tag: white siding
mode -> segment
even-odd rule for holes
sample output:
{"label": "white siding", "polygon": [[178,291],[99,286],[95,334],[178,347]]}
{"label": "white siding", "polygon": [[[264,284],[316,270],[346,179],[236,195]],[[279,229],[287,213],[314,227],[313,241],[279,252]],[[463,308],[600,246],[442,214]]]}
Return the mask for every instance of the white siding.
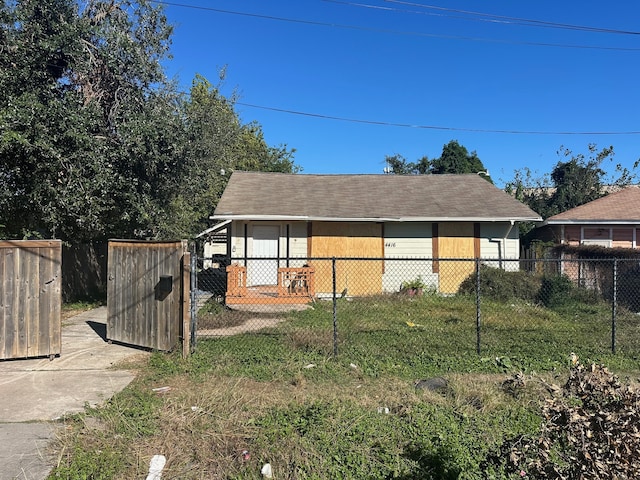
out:
{"label": "white siding", "polygon": [[432,258],[432,227],[431,223],[420,222],[422,223],[386,223],[384,227],[384,254],[385,258],[408,258],[413,257]]}
{"label": "white siding", "polygon": [[231,258],[243,258],[245,254],[244,249],[244,222],[233,221],[231,225]]}
{"label": "white siding", "polygon": [[227,247],[226,243],[220,243],[204,242],[203,253],[204,258],[203,263],[203,268],[218,268],[219,264],[212,261],[213,255],[227,255]]}
{"label": "white siding", "polygon": [[499,223],[493,223],[481,224],[480,231],[481,236],[480,245],[480,257],[483,259],[498,259],[494,262],[484,262],[487,264],[497,268],[501,266],[506,270],[513,271],[520,269],[518,260],[520,255],[519,230],[517,225],[512,225],[508,222],[501,222]]}
{"label": "white siding", "polygon": [[[247,253],[250,258],[253,254],[253,236],[252,234],[254,225],[277,225],[280,230],[278,245],[280,258],[286,258],[287,251],[286,222],[249,222],[233,221],[231,227],[231,256],[234,258],[243,258],[245,254],[244,250],[245,242],[244,235],[246,222],[247,228]],[[290,266],[300,266],[306,262],[307,252],[307,222],[291,222],[289,228],[289,254],[290,258],[300,258],[300,261],[291,261]],[[285,262],[281,262],[281,266],[285,266]]]}
{"label": "white siding", "polygon": [[420,276],[426,284],[438,288],[438,275],[432,272],[432,262],[423,259],[431,259],[433,255],[432,246],[432,223],[421,222],[423,223],[386,223],[384,227],[384,259],[416,259],[412,261],[385,261],[385,265],[383,277],[383,291],[388,292],[398,292],[403,282],[412,280]]}
{"label": "white siding", "polygon": [[[289,232],[289,252],[291,258],[307,258],[307,222],[294,222],[290,223]],[[299,264],[305,263],[306,259],[301,262],[296,263],[292,262],[292,266],[302,266]]]}

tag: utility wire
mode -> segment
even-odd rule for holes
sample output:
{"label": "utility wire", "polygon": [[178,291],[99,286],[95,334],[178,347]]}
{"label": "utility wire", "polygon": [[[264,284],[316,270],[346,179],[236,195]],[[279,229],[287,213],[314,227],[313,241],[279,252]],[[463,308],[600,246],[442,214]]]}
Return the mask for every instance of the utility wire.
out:
{"label": "utility wire", "polygon": [[[435,130],[446,131],[453,131],[483,133],[511,134],[518,135],[561,135],[584,136],[588,135],[592,136],[613,135],[619,136],[632,135],[640,135],[640,131],[547,131],[525,130],[487,129],[482,129],[433,125],[426,125],[403,123],[380,121],[345,117],[286,109],[255,104],[229,99],[223,96],[224,100],[228,102],[233,108],[237,105],[257,109],[293,115],[336,121],[369,125]],[[182,90],[176,93],[186,96],[190,96],[190,92]]]}
{"label": "utility wire", "polygon": [[[330,120],[362,124],[407,128],[484,133],[515,134],[524,135],[588,135],[592,136],[599,135],[640,135],[640,131],[614,131],[610,132],[600,131],[581,132],[577,131],[537,131],[490,129],[481,129],[399,123],[351,118],[278,108],[242,102],[231,102],[235,105],[294,115]],[[407,32],[379,29],[364,27],[295,19],[227,10],[159,0],[149,0],[154,3],[171,6],[194,9],[241,16],[312,25],[399,34],[458,39],[504,43],[512,43],[541,46],[552,46],[574,48],[590,48],[612,50],[625,50],[636,51],[640,50],[633,48],[598,47],[579,45],[566,45],[529,42],[515,42],[465,37]],[[342,2],[335,0],[324,0],[347,4],[350,2]],[[430,6],[420,5],[427,8]]]}
{"label": "utility wire", "polygon": [[517,130],[485,129],[480,129],[457,127],[451,127],[431,125],[424,125],[378,121],[351,118],[320,114],[264,106],[241,102],[233,102],[237,105],[253,108],[283,113],[316,118],[354,123],[373,125],[435,130],[483,133],[515,134],[526,135],[573,135],[577,136],[586,135],[594,136],[607,135],[640,135],[640,131],[620,131],[622,132],[590,131],[581,132],[575,131],[539,131]]}
{"label": "utility wire", "polygon": [[[585,49],[640,52],[640,48],[594,46],[574,44],[568,44],[491,39],[487,38],[451,35],[396,30],[323,22],[266,15],[235,11],[160,0],[149,0],[153,3],[162,5],[193,9],[218,13],[292,23],[317,26],[364,31],[397,35],[402,35],[470,41],[502,44],[549,47],[580,49]],[[379,7],[363,4],[357,4],[349,2],[343,2],[335,0],[323,0],[333,2],[362,7],[393,10],[391,7]]]}
{"label": "utility wire", "polygon": [[[477,16],[489,21],[498,21],[506,23],[515,23],[522,25],[540,26],[550,28],[554,28],[592,32],[631,35],[640,35],[640,32],[606,28],[560,23],[531,19],[490,14],[480,12],[463,10],[411,2],[403,0],[384,0],[385,2],[398,4],[440,11],[458,13],[465,15]],[[323,0],[327,2],[333,0]],[[347,2],[338,2],[342,4]]]}

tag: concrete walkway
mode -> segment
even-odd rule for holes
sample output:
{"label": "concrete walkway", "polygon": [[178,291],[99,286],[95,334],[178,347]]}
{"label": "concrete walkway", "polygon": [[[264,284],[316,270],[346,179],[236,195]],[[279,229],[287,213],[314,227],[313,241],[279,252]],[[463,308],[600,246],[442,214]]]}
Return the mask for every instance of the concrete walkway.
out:
{"label": "concrete walkway", "polygon": [[106,306],[77,315],[63,322],[62,337],[62,354],[51,361],[47,358],[0,361],[0,480],[41,480],[46,479],[53,465],[47,446],[55,436],[56,420],[64,415],[83,411],[85,404],[94,406],[102,403],[129,384],[135,378],[132,371],[112,369],[116,365],[129,357],[137,355],[149,355],[146,351],[118,344],[109,344],[106,340]]}

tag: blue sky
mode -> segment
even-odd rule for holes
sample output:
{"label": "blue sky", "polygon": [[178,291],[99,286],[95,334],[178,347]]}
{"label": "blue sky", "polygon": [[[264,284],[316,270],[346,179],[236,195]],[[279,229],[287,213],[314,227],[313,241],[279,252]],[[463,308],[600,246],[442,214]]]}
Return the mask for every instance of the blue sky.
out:
{"label": "blue sky", "polygon": [[[556,153],[562,144],[576,153],[587,153],[588,143],[615,147],[615,159],[603,167],[612,171],[617,162],[630,169],[640,156],[640,34],[640,2],[628,0],[619,2],[538,0],[450,1],[423,0],[391,1],[380,0],[342,1],[312,0],[176,0],[165,4],[165,14],[175,27],[172,49],[173,59],[166,63],[168,74],[186,91],[197,72],[216,84],[221,68],[227,68],[222,94],[239,94],[237,110],[243,122],[256,121],[262,125],[268,144],[296,148],[295,160],[305,173],[383,173],[385,155],[401,154],[411,162],[425,155],[432,159],[440,155],[443,145],[455,138],[470,151],[475,150],[498,186],[513,178],[513,171],[527,167],[541,174],[548,173],[561,158]],[[332,117],[377,123],[369,124],[321,117]],[[582,27],[556,28],[549,23]],[[490,17],[464,11],[500,16]],[[550,133],[507,133],[503,131]]]}

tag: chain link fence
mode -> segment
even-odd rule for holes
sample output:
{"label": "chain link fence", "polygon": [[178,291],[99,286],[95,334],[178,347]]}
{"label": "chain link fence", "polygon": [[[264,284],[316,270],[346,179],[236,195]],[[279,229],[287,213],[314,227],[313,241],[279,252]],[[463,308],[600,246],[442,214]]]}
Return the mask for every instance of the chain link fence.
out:
{"label": "chain link fence", "polygon": [[318,351],[331,357],[347,352],[365,355],[369,345],[379,340],[390,348],[413,350],[416,355],[429,355],[434,358],[457,356],[462,361],[467,356],[497,358],[565,355],[574,351],[588,357],[620,352],[631,355],[640,351],[640,267],[638,260],[617,259],[587,260],[566,259],[543,260],[388,258],[301,258],[285,260],[276,258],[242,259],[223,257],[199,258],[194,255],[192,261],[192,346],[203,337],[270,335],[282,336],[292,348]]}

